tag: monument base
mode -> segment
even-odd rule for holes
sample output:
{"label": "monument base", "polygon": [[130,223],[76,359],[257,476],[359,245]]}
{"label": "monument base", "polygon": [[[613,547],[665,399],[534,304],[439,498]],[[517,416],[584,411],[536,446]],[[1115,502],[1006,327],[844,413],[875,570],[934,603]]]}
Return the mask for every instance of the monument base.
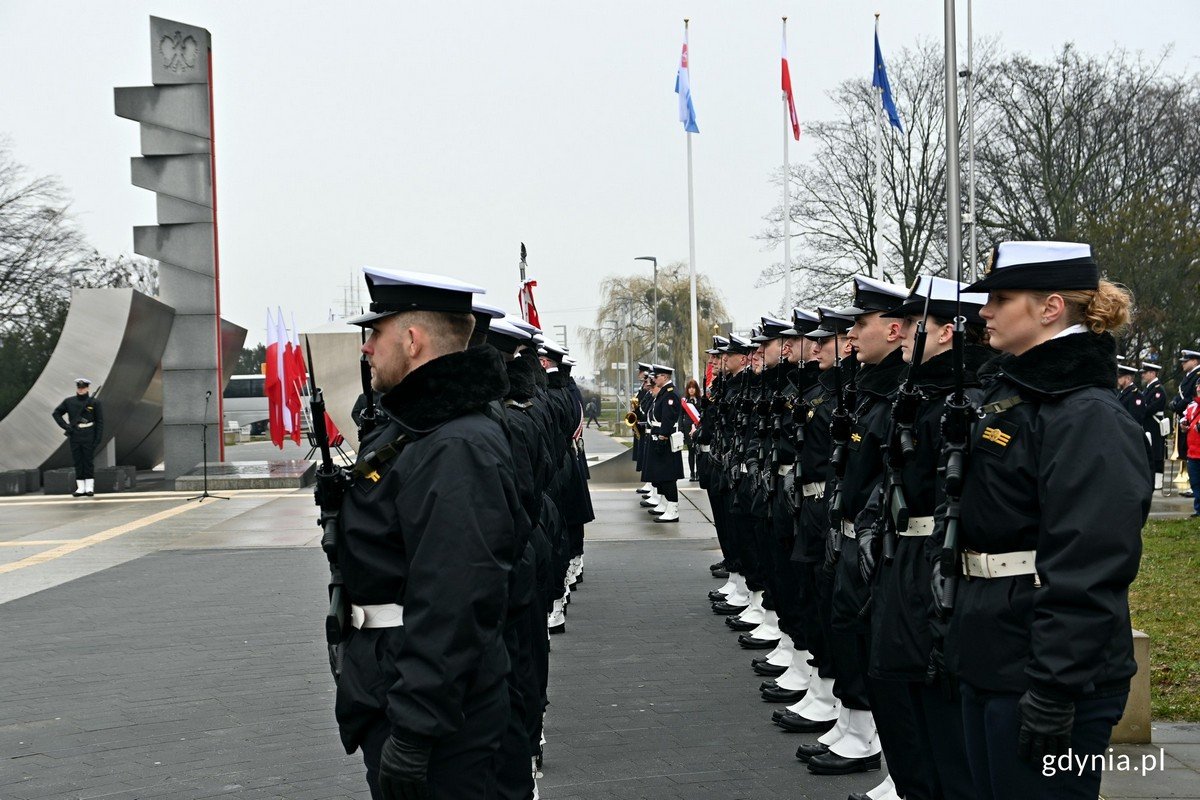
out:
{"label": "monument base", "polygon": [[[301,488],[313,484],[316,468],[315,463],[305,460],[208,462],[208,488],[209,492],[243,489],[290,489]],[[175,479],[175,490],[201,492],[205,486],[202,467],[198,465],[195,469]]]}

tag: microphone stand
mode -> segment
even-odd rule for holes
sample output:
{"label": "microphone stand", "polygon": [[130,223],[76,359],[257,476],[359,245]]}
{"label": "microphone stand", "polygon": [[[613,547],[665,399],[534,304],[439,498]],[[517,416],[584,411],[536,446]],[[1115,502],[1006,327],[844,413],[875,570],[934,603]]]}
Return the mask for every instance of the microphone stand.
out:
{"label": "microphone stand", "polygon": [[228,497],[210,494],[208,490],[207,449],[208,410],[212,392],[206,390],[205,403],[205,409],[202,424],[202,465],[203,487],[202,494],[187,498],[187,502],[194,500],[202,502],[205,498],[229,500]]}

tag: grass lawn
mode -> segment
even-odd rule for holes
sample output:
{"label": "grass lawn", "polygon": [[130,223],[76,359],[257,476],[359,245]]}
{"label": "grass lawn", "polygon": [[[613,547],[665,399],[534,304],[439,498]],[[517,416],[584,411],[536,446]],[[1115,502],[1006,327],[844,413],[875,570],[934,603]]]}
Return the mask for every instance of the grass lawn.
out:
{"label": "grass lawn", "polygon": [[1143,532],[1144,548],[1139,575],[1129,591],[1133,626],[1151,637],[1151,667],[1152,717],[1157,720],[1200,721],[1200,621],[1196,618],[1200,611],[1200,519],[1149,521]]}

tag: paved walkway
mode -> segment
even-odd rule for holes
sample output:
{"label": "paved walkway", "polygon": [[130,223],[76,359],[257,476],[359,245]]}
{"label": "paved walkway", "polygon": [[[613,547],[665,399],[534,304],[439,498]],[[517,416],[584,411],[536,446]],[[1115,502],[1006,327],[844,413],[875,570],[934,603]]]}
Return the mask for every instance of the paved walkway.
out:
{"label": "paved walkway", "polygon": [[[319,548],[310,492],[234,492],[231,500],[188,504],[172,493],[90,499],[23,497],[0,502],[0,779],[0,799],[53,798],[367,798],[360,760],[338,747],[322,633],[326,568]],[[655,525],[637,506],[632,487],[594,486],[597,522],[589,526],[585,580],[569,609],[566,635],[553,637],[551,701],[542,796],[548,800],[616,798],[750,799],[838,797],[872,786],[879,777],[815,778],[791,756],[802,736],[787,735],[767,722],[772,707],[758,700],[749,658],[702,599],[714,585],[706,566],[717,558],[703,493],[685,484],[679,525]],[[1111,775],[1104,786],[1108,797],[1200,797],[1200,726],[1159,726],[1154,748],[1120,748],[1136,758],[1164,747],[1166,768],[1145,776]]]}

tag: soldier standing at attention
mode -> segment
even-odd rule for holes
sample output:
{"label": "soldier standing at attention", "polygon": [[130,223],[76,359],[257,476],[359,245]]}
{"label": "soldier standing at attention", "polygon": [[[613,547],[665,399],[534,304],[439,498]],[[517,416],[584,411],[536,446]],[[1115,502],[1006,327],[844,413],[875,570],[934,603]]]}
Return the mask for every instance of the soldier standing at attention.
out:
{"label": "soldier standing at attention", "polygon": [[670,437],[677,430],[681,414],[680,401],[673,383],[673,368],[654,364],[652,375],[657,390],[649,418],[648,442],[644,462],[644,475],[653,486],[662,503],[648,512],[655,516],[655,522],[664,523],[679,522],[677,481],[683,478],[682,451],[672,451]]}
{"label": "soldier standing at attention", "polygon": [[[1139,571],[1142,527],[1148,515],[1152,491],[1141,428],[1116,400],[1116,331],[1129,322],[1131,299],[1125,291],[1101,278],[1089,245],[1057,242],[1009,242],[998,246],[992,270],[967,290],[990,295],[980,312],[998,355],[978,370],[984,393],[979,417],[967,439],[970,447],[961,496],[956,568],[950,578],[960,575],[946,645],[947,667],[960,678],[966,751],[977,797],[998,800],[1096,798],[1102,778],[1091,757],[1105,753],[1112,728],[1122,716],[1135,666],[1127,589]],[[1081,772],[1051,769],[1056,758],[1069,752],[1090,766]],[[944,592],[934,596],[944,606]]]}
{"label": "soldier standing at attention", "polygon": [[1117,385],[1118,399],[1123,408],[1140,424],[1144,426],[1145,416],[1145,405],[1141,394],[1136,385],[1136,377],[1139,371],[1137,367],[1130,365],[1118,364]]}
{"label": "soldier standing at attention", "polygon": [[518,520],[523,517],[509,442],[500,425],[486,413],[490,403],[503,399],[509,386],[502,361],[495,348],[466,348],[473,328],[472,295],[484,290],[441,276],[365,268],[371,299],[370,312],[349,321],[372,330],[362,349],[371,366],[372,384],[388,417],[351,474],[341,507],[337,559],[351,606],[335,708],[343,745],[349,753],[362,748],[372,798],[386,800],[433,797],[472,800],[488,796],[494,785],[494,756],[508,720],[507,657],[504,639],[509,576],[515,556]]}
{"label": "soldier standing at attention", "polygon": [[[74,467],[77,487],[72,497],[94,496],[94,452],[103,439],[103,416],[101,402],[90,395],[90,381],[84,378],[76,378],[76,394],[63,400],[52,412],[52,416],[58,426],[63,429],[69,441]],[[65,414],[68,420],[63,420]]]}
{"label": "soldier standing at attention", "polygon": [[1169,434],[1170,422],[1164,424],[1167,398],[1165,390],[1159,380],[1160,364],[1144,360],[1141,364],[1141,372],[1144,383],[1142,390],[1145,411],[1144,428],[1149,439],[1150,467],[1154,477],[1154,490],[1163,489],[1163,476],[1165,464],[1165,437]]}

